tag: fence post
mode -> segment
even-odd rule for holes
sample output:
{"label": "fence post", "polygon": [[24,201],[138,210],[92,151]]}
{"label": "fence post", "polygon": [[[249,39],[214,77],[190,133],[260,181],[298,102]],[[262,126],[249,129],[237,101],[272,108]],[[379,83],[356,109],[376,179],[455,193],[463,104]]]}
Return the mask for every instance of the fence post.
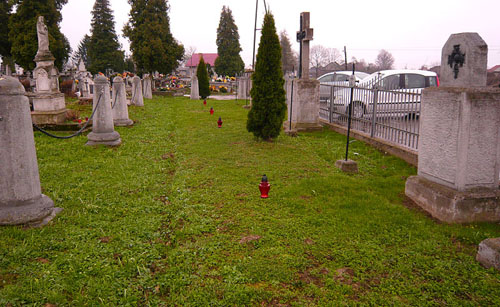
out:
{"label": "fence post", "polygon": [[375,88],[373,91],[373,102],[372,119],[371,136],[372,138],[375,136],[376,124],[376,118],[378,99],[378,93],[379,91],[377,87],[375,87]]}
{"label": "fence post", "polygon": [[335,87],[333,84],[330,88],[330,93],[329,110],[329,123],[331,123],[333,122],[333,118],[334,102],[334,91]]}

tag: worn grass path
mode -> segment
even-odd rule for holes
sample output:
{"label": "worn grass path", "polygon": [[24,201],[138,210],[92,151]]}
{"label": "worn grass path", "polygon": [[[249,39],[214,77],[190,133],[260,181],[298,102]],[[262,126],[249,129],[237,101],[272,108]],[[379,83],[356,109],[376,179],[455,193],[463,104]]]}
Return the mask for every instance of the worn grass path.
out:
{"label": "worn grass path", "polygon": [[[343,156],[345,137],[328,131],[300,135],[296,138],[281,136],[273,143],[256,141],[245,129],[247,110],[241,108],[243,102],[211,101],[207,105],[184,98],[156,98],[147,101],[144,108],[130,107],[131,118],[138,121],[133,128],[117,128],[124,142],[119,148],[87,147],[85,136],[61,142],[35,133],[42,187],[45,193],[65,209],[50,225],[40,229],[0,228],[0,305],[191,305],[337,305],[341,304],[404,305],[500,305],[500,273],[482,268],[474,259],[477,245],[484,238],[500,236],[500,226],[496,224],[446,225],[437,223],[420,212],[404,206],[404,181],[417,171],[400,160],[383,154],[357,141],[352,143],[352,157],[359,162],[360,174],[344,175],[332,165]],[[265,172],[271,183],[270,199],[259,199],[258,183]],[[221,115],[224,128],[218,129],[215,122]],[[211,106],[216,110],[214,116],[207,113]]]}

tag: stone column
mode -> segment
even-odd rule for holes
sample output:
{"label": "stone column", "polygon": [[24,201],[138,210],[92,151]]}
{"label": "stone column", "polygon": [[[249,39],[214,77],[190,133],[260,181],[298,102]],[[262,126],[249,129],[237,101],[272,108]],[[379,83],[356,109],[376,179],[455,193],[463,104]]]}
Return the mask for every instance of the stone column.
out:
{"label": "stone column", "polygon": [[138,76],[134,76],[132,80],[132,93],[131,104],[133,105],[140,106],[144,106],[144,101],[142,91],[142,87],[141,80]]}
{"label": "stone column", "polygon": [[191,81],[191,90],[190,99],[193,100],[198,100],[200,99],[199,92],[199,86],[198,79],[196,75],[193,75]]}
{"label": "stone column", "polygon": [[453,34],[443,48],[441,82],[444,86],[425,89],[422,94],[420,122],[418,176],[410,177],[406,183],[406,195],[439,220],[451,223],[467,223],[481,221],[500,222],[500,196],[499,183],[500,161],[500,89],[486,87],[486,67],[487,45],[477,33]]}
{"label": "stone column", "polygon": [[49,221],[62,209],[54,207],[54,202],[48,197],[41,193],[39,174],[28,99],[25,95],[24,87],[17,79],[10,77],[0,77],[0,225],[8,225],[27,224],[37,226],[45,224]]}
{"label": "stone column", "polygon": [[128,126],[133,125],[133,121],[129,119],[128,109],[127,105],[126,94],[125,86],[123,78],[118,76],[113,79],[113,90],[114,98],[112,102],[112,107],[113,121],[115,126]]}
{"label": "stone column", "polygon": [[147,99],[152,99],[152,79],[150,75],[148,74],[147,73],[144,77],[143,81],[144,85],[143,90],[143,97]]}
{"label": "stone column", "polygon": [[113,118],[110,101],[109,83],[106,77],[102,76],[97,76],[94,81],[94,88],[93,107],[96,111],[92,120],[92,132],[88,134],[88,141],[85,145],[98,145],[100,144],[112,146],[116,146],[121,144],[120,134],[114,130]]}

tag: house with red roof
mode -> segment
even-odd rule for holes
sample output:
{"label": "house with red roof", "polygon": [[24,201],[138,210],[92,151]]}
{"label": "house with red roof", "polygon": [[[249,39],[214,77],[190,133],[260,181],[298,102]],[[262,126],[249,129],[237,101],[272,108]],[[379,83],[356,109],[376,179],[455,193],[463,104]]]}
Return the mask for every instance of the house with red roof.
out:
{"label": "house with red roof", "polygon": [[210,64],[213,70],[215,66],[215,61],[218,57],[218,53],[194,53],[190,59],[188,59],[185,65],[189,70],[189,75],[192,75],[196,73],[196,69],[202,55],[206,64]]}
{"label": "house with red roof", "polygon": [[500,65],[496,65],[486,71],[489,73],[500,73]]}

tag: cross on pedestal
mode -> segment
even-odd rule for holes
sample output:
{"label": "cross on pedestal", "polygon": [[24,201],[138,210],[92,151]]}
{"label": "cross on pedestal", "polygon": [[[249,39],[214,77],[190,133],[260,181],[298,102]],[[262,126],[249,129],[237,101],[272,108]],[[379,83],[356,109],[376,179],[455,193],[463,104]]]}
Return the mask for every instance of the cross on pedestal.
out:
{"label": "cross on pedestal", "polygon": [[302,12],[300,15],[300,29],[297,33],[297,40],[300,44],[299,67],[299,78],[304,79],[309,79],[309,56],[310,52],[309,41],[313,39],[313,30],[310,26],[310,12]]}

